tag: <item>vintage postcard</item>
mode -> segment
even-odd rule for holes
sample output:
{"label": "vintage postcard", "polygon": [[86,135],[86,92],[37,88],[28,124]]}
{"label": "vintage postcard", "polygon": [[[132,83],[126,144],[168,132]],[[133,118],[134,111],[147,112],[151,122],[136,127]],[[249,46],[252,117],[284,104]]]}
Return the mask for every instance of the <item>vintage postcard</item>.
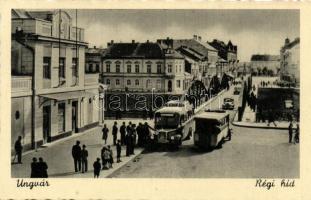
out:
{"label": "vintage postcard", "polygon": [[307,199],[310,194],[308,187],[310,162],[308,156],[310,141],[308,121],[309,90],[308,67],[311,25],[308,19],[311,11],[309,4],[279,3],[257,3],[193,2],[189,1],[173,2],[101,2],[65,1],[51,2],[1,1],[1,107],[1,159],[0,198],[14,198],[135,199]]}

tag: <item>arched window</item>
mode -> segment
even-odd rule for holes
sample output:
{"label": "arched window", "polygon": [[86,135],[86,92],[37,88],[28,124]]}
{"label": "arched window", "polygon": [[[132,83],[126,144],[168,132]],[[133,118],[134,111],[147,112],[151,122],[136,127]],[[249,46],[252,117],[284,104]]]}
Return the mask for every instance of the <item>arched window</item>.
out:
{"label": "arched window", "polygon": [[131,85],[131,80],[127,80],[127,85]]}
{"label": "arched window", "polygon": [[120,85],[120,80],[118,79],[116,79],[116,85]]}
{"label": "arched window", "polygon": [[107,79],[106,82],[107,85],[110,85],[110,79]]}
{"label": "arched window", "polygon": [[138,86],[139,84],[139,80],[137,78],[135,81],[135,85]]}

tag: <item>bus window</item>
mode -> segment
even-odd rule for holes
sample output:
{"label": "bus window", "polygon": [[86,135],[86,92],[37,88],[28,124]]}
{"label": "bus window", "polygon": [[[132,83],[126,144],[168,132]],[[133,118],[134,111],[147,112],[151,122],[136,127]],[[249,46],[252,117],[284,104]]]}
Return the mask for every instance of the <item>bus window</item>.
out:
{"label": "bus window", "polygon": [[180,119],[178,114],[168,113],[156,113],[155,118],[155,124],[156,128],[177,128],[180,122]]}

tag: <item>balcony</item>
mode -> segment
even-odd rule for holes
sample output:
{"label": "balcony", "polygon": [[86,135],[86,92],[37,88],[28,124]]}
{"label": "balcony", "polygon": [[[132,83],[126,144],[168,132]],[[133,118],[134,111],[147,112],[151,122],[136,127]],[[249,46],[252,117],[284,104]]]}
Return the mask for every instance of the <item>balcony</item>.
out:
{"label": "balcony", "polygon": [[92,86],[99,85],[99,74],[97,73],[93,74],[85,74],[85,80],[84,82],[85,86]]}
{"label": "balcony", "polygon": [[17,95],[31,95],[32,90],[31,89],[32,81],[32,77],[30,76],[12,76],[11,83],[11,88],[12,88],[11,92],[12,94],[15,93],[15,97]]}

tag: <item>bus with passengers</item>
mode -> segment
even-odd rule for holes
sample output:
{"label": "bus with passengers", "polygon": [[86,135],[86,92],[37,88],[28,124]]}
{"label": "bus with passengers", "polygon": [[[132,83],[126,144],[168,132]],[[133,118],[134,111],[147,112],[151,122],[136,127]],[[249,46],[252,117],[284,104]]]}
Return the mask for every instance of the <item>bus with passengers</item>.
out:
{"label": "bus with passengers", "polygon": [[194,118],[195,123],[194,140],[194,145],[200,148],[205,149],[213,149],[217,147],[221,147],[225,140],[228,136],[231,140],[231,130],[229,127],[230,120],[229,115],[229,113],[223,112],[205,112],[198,115]]}
{"label": "bus with passengers", "polygon": [[172,103],[166,106],[161,108],[155,112],[154,118],[155,122],[155,134],[157,137],[157,142],[161,144],[166,143],[176,147],[180,146],[184,140],[188,140],[191,138],[194,127],[193,114],[189,112],[191,109],[185,109],[184,105],[180,104],[173,106]]}

